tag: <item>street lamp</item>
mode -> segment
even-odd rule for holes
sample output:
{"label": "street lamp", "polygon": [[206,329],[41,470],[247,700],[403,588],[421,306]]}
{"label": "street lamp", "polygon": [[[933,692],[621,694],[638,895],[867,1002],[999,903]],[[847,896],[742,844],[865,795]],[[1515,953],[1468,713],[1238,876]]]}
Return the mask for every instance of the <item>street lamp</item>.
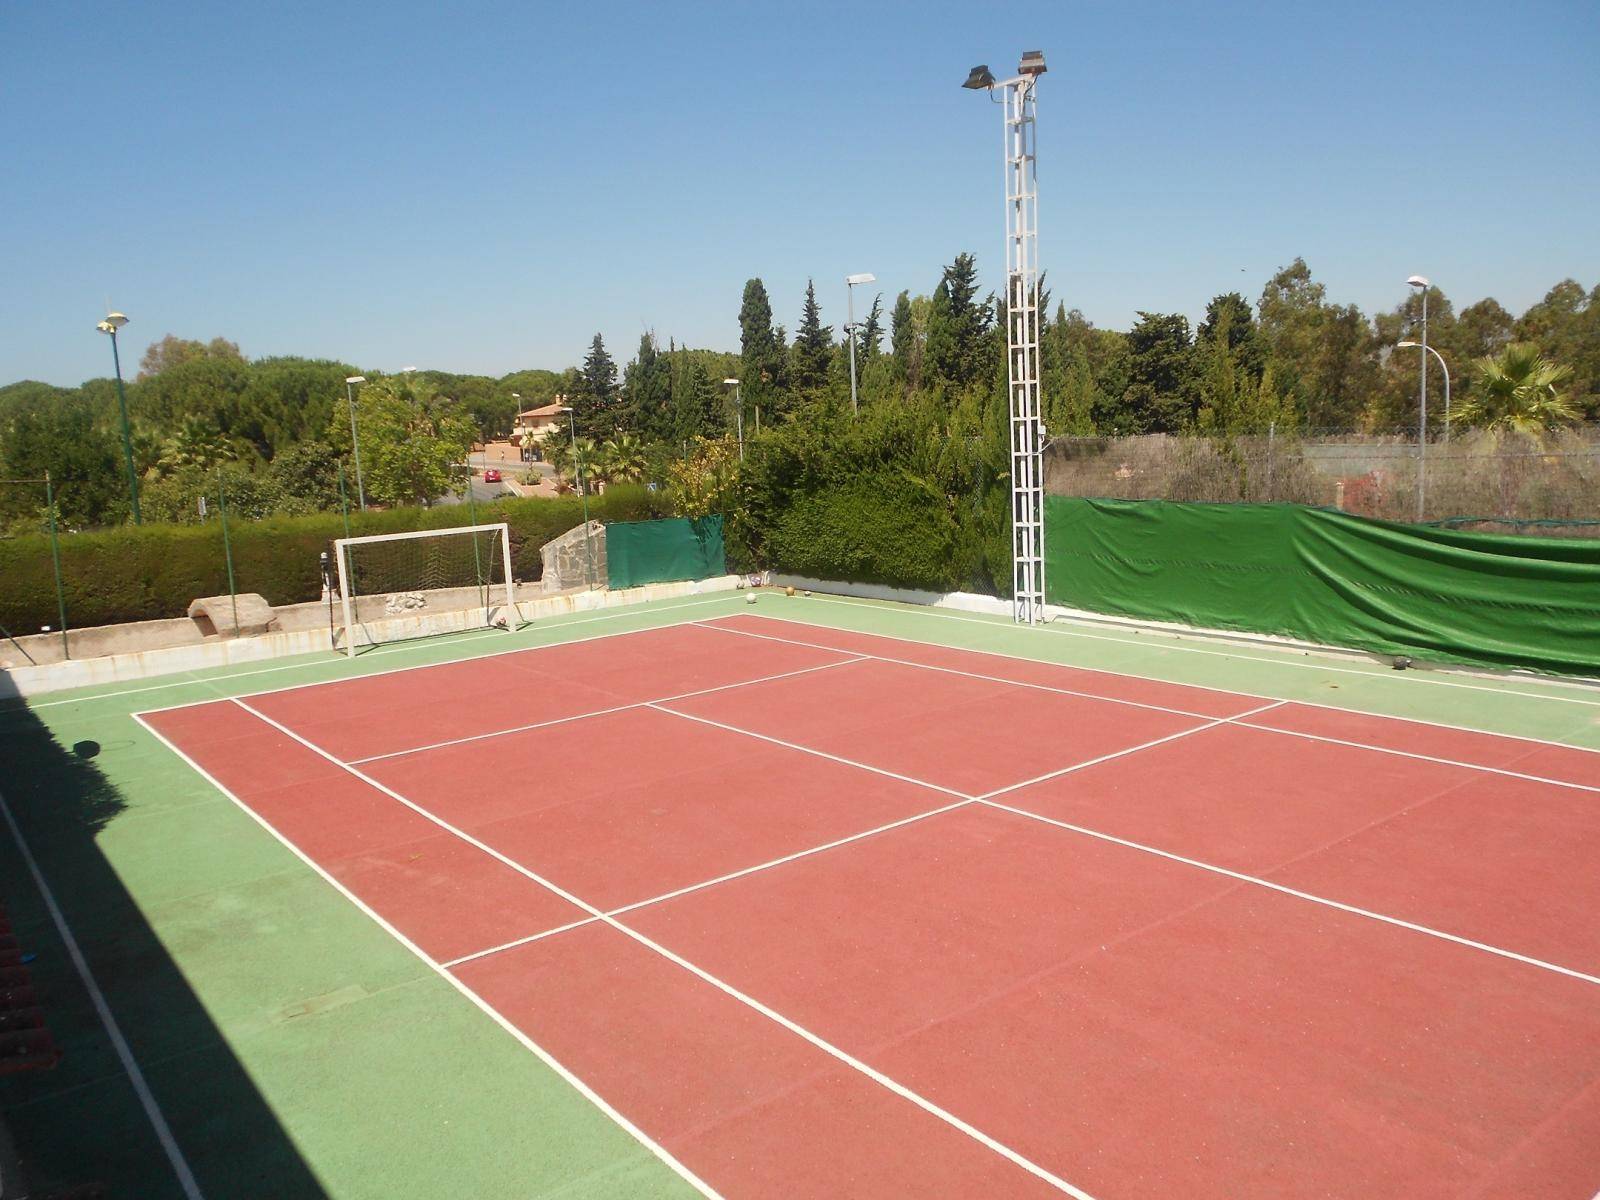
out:
{"label": "street lamp", "polygon": [[1007,325],[1014,622],[1033,625],[1044,621],[1043,427],[1040,416],[1040,391],[1035,100],[1038,78],[1047,70],[1042,51],[1024,52],[1015,77],[998,82],[985,64],[973,67],[962,87],[987,91],[1003,108],[1006,227],[1006,321]]}
{"label": "street lamp", "polygon": [[858,413],[856,352],[856,327],[853,315],[853,286],[876,282],[876,276],[870,273],[860,273],[846,276],[847,290],[847,306],[848,314],[847,329],[849,334],[852,411],[853,415]]}
{"label": "street lamp", "polygon": [[1440,363],[1445,385],[1444,395],[1445,399],[1444,440],[1448,442],[1450,434],[1451,396],[1451,386],[1448,368],[1446,361],[1440,353],[1434,348],[1418,342],[1406,340],[1396,343],[1396,348],[1423,348],[1425,352],[1433,355]]}
{"label": "street lamp", "polygon": [[1425,276],[1413,275],[1407,279],[1408,286],[1419,289],[1422,301],[1420,346],[1424,349],[1419,368],[1419,391],[1418,478],[1416,518],[1420,523],[1424,514],[1426,483],[1425,475],[1427,431],[1427,354],[1428,294],[1431,284]]}
{"label": "street lamp", "polygon": [[123,381],[120,370],[120,359],[117,340],[117,332],[129,322],[129,317],[119,312],[112,312],[95,327],[101,332],[110,336],[113,349],[115,374],[119,404],[125,464],[130,495],[132,516],[136,525],[142,524],[137,478],[132,452],[130,428]]}
{"label": "street lamp", "polygon": [[594,555],[587,499],[587,489],[581,454],[576,432],[575,408],[571,406],[564,406],[558,410],[569,414],[572,450],[574,458],[576,479],[581,497],[586,547],[586,580],[590,590],[595,589],[595,570]]}
{"label": "street lamp", "polygon": [[744,444],[742,422],[742,398],[740,379],[730,377],[723,380],[724,386],[730,386],[734,387],[736,406],[736,424],[739,456],[741,463],[744,459]]}
{"label": "street lamp", "polygon": [[367,379],[359,374],[345,378],[351,427],[354,463],[358,488],[358,500],[361,511],[365,512],[364,489],[362,479],[356,412],[353,394],[355,386],[365,383]]}

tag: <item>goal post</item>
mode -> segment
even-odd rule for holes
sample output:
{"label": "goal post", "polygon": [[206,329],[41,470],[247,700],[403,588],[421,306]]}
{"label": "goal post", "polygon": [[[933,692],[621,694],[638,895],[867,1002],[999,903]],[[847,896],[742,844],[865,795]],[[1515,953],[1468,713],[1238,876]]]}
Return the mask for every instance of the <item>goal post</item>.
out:
{"label": "goal post", "polygon": [[508,524],[502,523],[340,538],[333,543],[343,623],[344,653],[353,658],[359,647],[495,624],[497,611],[508,630],[518,621]]}

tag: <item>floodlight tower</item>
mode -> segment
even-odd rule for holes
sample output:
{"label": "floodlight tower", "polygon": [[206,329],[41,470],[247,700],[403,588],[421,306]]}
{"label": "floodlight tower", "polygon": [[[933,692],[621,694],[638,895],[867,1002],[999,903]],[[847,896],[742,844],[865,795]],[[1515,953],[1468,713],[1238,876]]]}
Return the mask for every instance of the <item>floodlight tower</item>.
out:
{"label": "floodlight tower", "polygon": [[998,83],[985,64],[973,68],[963,86],[975,90],[1000,91],[1003,108],[1006,209],[1006,298],[1011,456],[1011,503],[1013,558],[1013,615],[1015,623],[1038,624],[1044,621],[1043,433],[1040,401],[1035,96],[1038,77],[1047,71],[1042,51],[1024,52],[1016,76]]}

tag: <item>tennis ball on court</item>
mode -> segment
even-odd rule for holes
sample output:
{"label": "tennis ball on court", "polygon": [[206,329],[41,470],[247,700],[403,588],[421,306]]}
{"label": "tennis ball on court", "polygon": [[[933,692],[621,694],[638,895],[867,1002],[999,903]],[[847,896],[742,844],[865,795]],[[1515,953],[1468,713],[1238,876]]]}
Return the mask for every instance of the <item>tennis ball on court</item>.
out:
{"label": "tennis ball on court", "polygon": [[790,597],[795,596],[796,592],[795,588],[792,585],[785,588],[785,594]]}
{"label": "tennis ball on court", "polygon": [[755,604],[757,600],[756,594],[752,592],[747,594],[746,600],[748,604]]}

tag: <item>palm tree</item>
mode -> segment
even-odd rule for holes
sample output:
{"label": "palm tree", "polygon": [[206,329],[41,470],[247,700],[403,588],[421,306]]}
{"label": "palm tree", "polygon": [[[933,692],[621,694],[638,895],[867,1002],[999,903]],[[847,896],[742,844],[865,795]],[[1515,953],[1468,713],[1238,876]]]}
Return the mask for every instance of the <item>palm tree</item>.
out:
{"label": "palm tree", "polygon": [[1461,403],[1452,415],[1454,424],[1530,434],[1578,421],[1579,410],[1559,389],[1572,376],[1571,368],[1544,358],[1534,344],[1517,343],[1507,346],[1498,356],[1480,358],[1473,363],[1476,384],[1470,397]]}
{"label": "palm tree", "polygon": [[606,480],[622,482],[636,481],[642,477],[647,467],[647,461],[643,445],[636,435],[620,431],[602,447],[601,453],[607,468],[605,476]]}
{"label": "palm tree", "polygon": [[159,464],[164,471],[171,472],[187,467],[206,469],[235,457],[232,448],[221,432],[206,419],[195,417],[184,417],[178,428],[162,447]]}

